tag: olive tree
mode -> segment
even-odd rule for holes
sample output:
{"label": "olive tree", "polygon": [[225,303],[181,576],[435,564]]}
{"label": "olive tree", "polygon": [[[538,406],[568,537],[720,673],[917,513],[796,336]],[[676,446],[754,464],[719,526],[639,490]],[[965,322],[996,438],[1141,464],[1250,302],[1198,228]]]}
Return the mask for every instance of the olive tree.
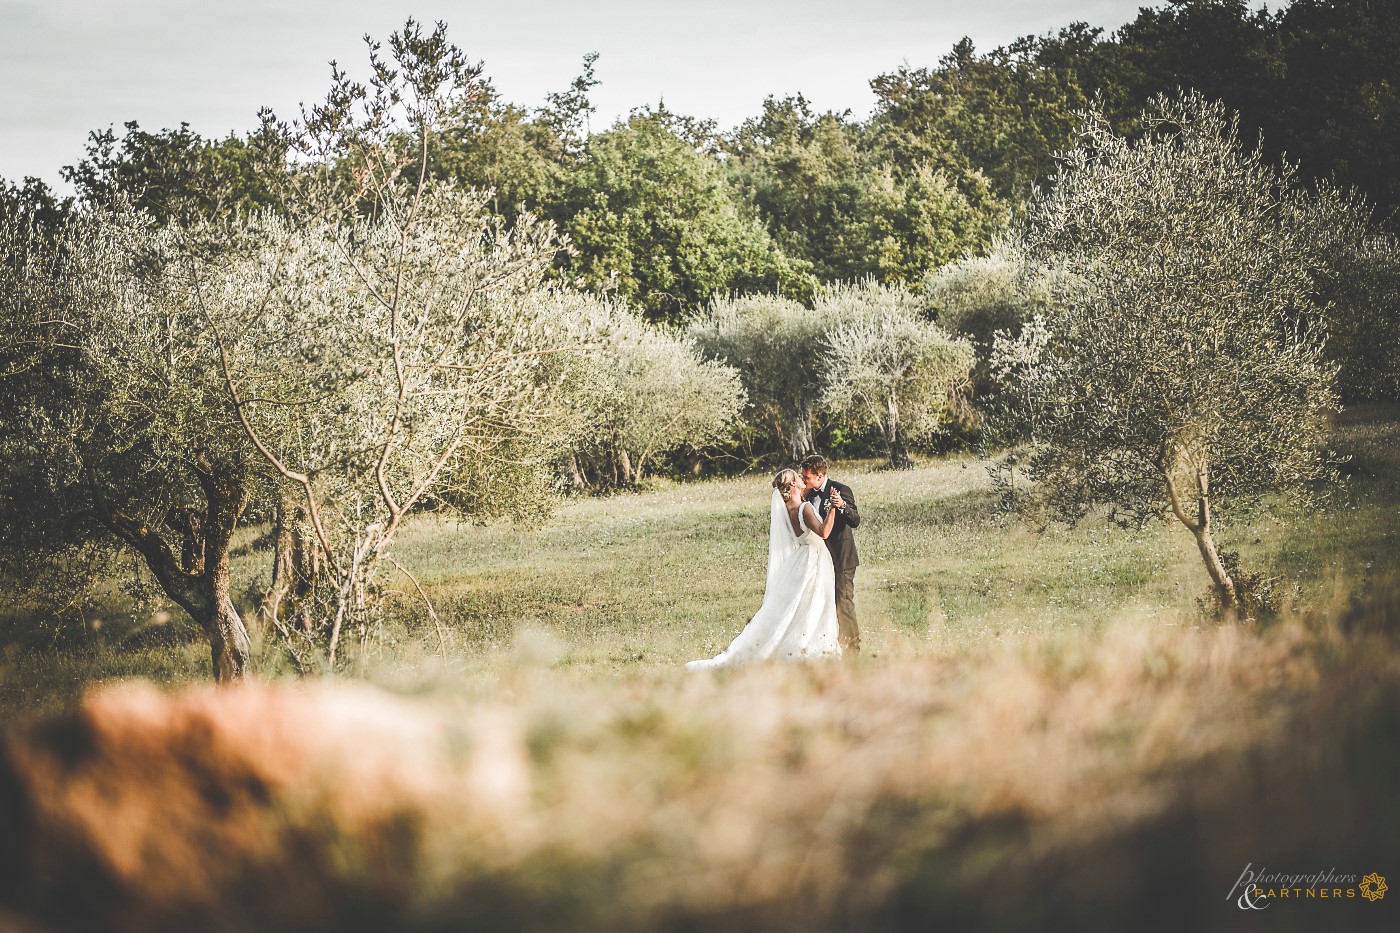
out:
{"label": "olive tree", "polygon": [[389,567],[412,576],[391,551],[405,519],[422,505],[456,505],[476,519],[507,511],[524,496],[547,497],[547,426],[562,405],[552,397],[547,360],[574,338],[537,295],[559,247],[551,227],[524,215],[509,226],[488,209],[489,195],[432,180],[426,170],[427,140],[474,92],[476,71],[446,39],[442,26],[427,35],[413,22],[389,40],[387,59],[371,44],[372,80],[362,87],[337,70],[328,99],[288,125],[268,116],[258,139],[295,157],[269,179],[277,209],[218,218],[171,217],[162,225],[126,207],[88,206],[50,249],[26,226],[5,223],[3,370],[8,382],[0,446],[4,450],[5,544],[46,535],[58,560],[94,541],[116,541],[141,556],[149,573],[209,634],[218,679],[237,679],[248,667],[248,637],[232,598],[229,553],[234,527],[254,494],[278,500],[292,546],[278,549],[277,570],[299,577],[299,633],[277,620],[283,593],[269,593],[270,615],[301,662],[308,647],[334,666],[346,631],[368,637]]}
{"label": "olive tree", "polygon": [[22,222],[5,224],[0,234],[0,324],[5,336],[0,341],[0,550],[7,559],[27,564],[23,577],[40,583],[36,595],[71,604],[89,581],[76,572],[83,567],[101,573],[112,550],[135,554],[170,599],[186,611],[209,639],[215,676],[220,682],[241,679],[249,663],[249,635],[233,601],[230,554],[233,532],[264,472],[221,388],[216,351],[195,295],[198,286],[186,257],[198,246],[173,228],[157,230],[146,216],[121,207],[74,214],[53,238]]}
{"label": "olive tree", "polygon": [[522,213],[510,224],[490,210],[490,195],[433,178],[427,167],[433,138],[477,92],[477,71],[446,38],[443,25],[426,34],[413,22],[389,39],[387,58],[371,43],[371,81],[362,86],[337,70],[328,98],[290,125],[266,120],[264,135],[280,137],[305,160],[288,172],[282,212],[243,221],[258,225],[261,248],[232,257],[216,255],[202,265],[205,277],[197,296],[218,353],[224,396],[251,447],[294,494],[302,533],[313,537],[327,604],[317,634],[333,665],[347,627],[367,639],[383,574],[391,567],[416,581],[391,550],[407,516],[428,503],[458,506],[477,519],[512,510],[522,494],[544,501],[547,425],[560,406],[550,399],[546,358],[563,350],[570,332],[538,297],[559,245],[551,226]]}
{"label": "olive tree", "polygon": [[564,296],[558,306],[581,334],[594,335],[586,348],[569,354],[576,365],[570,377],[558,383],[579,422],[572,449],[571,473],[574,486],[626,487],[643,481],[647,468],[664,456],[686,448],[697,450],[729,438],[745,406],[745,395],[739,373],[721,361],[706,359],[692,340],[665,327],[649,323],[621,303],[584,295]]}
{"label": "olive tree", "polygon": [[623,481],[629,480],[624,469],[630,460],[632,467],[631,483],[641,482],[647,468],[658,456],[685,448],[698,450],[729,437],[746,401],[738,373],[720,361],[704,360],[693,343],[660,327],[636,320],[631,327],[619,328],[606,352],[617,378],[618,404],[601,428],[614,431],[624,468]]}
{"label": "olive tree", "polygon": [[1275,169],[1239,143],[1236,121],[1219,105],[1192,94],[1154,100],[1142,116],[1142,138],[1132,141],[1115,134],[1099,112],[1086,113],[1078,142],[1049,189],[1031,203],[1023,228],[1030,258],[1055,272],[1052,303],[1018,341],[997,349],[999,374],[1020,399],[1031,443],[1024,473],[1036,484],[1022,503],[1074,521],[1102,502],[1119,522],[1142,523],[1168,512],[1192,533],[1223,608],[1237,606],[1238,590],[1216,543],[1217,515],[1231,505],[1277,489],[1299,489],[1329,473],[1324,444],[1328,416],[1336,409],[1335,366],[1325,357],[1327,310],[1318,299],[1317,220],[1323,216],[1288,165]]}
{"label": "olive tree", "polygon": [[[296,225],[269,216],[260,222],[264,249],[233,262],[224,257],[206,269],[199,297],[217,347],[224,392],[248,440],[271,470],[299,493],[295,503],[328,580],[328,658],[333,662],[346,624],[363,635],[383,564],[411,573],[391,555],[395,536],[414,509],[430,501],[465,506],[473,517],[490,517],[502,497],[515,497],[520,477],[515,467],[551,411],[540,361],[555,346],[551,319],[535,297],[555,252],[551,230],[522,216],[510,229],[490,211],[485,193],[436,186],[416,193],[417,203],[347,225]],[[470,477],[470,496],[461,486]]]}
{"label": "olive tree", "polygon": [[815,414],[824,379],[821,358],[826,332],[832,323],[815,310],[780,295],[762,294],[717,299],[688,325],[688,332],[704,352],[738,370],[751,407],[749,417],[771,436],[780,439],[794,463],[815,451]]}
{"label": "olive tree", "polygon": [[1343,400],[1400,399],[1400,239],[1376,227],[1371,207],[1358,192],[1320,182],[1312,198],[1302,206],[1308,215],[1308,227],[1313,230],[1314,272],[1320,296],[1329,306],[1328,357],[1339,366],[1338,388]]}
{"label": "olive tree", "polygon": [[1026,320],[1044,311],[1050,299],[1050,286],[1045,269],[1030,266],[1020,242],[1004,237],[995,243],[987,255],[967,256],[930,271],[925,275],[922,288],[922,304],[946,331],[971,338],[983,359],[989,354],[994,335],[999,331],[1015,332]]}
{"label": "olive tree", "polygon": [[948,333],[968,338],[973,344],[977,360],[972,379],[975,395],[987,396],[991,389],[989,362],[994,339],[1000,333],[1014,337],[1027,320],[1044,311],[1050,298],[1050,289],[1043,270],[1033,268],[1028,262],[1019,243],[1004,237],[984,256],[967,256],[925,274],[921,302]]}
{"label": "olive tree", "polygon": [[820,359],[826,378],[821,400],[825,407],[855,425],[879,428],[887,444],[889,467],[910,467],[909,445],[933,436],[947,426],[950,411],[966,389],[974,357],[970,341],[954,337],[919,314],[915,298],[904,289],[870,283],[831,287],[818,294],[816,312],[837,322],[826,335],[826,348]]}

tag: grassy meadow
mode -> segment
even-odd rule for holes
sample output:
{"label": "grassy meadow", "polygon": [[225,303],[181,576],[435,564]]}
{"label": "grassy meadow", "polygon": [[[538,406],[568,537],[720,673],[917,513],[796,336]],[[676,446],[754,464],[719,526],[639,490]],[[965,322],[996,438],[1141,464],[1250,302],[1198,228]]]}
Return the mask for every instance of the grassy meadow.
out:
{"label": "grassy meadow", "polygon": [[[410,524],[395,546],[395,557],[415,574],[435,606],[442,630],[431,623],[409,580],[390,571],[392,619],[370,642],[346,649],[358,673],[380,681],[485,681],[519,652],[544,652],[561,672],[612,678],[667,671],[692,658],[712,656],[726,645],[761,602],[766,554],[768,476],[683,483],[656,482],[647,492],[569,501],[532,528],[504,523],[481,527],[426,514]],[[1134,533],[1093,518],[1077,527],[1036,532],[997,510],[986,463],[966,454],[927,462],[912,471],[887,472],[871,464],[841,464],[832,473],[854,485],[862,512],[857,598],[867,660],[910,656],[952,658],[985,652],[1008,642],[1099,631],[1116,620],[1147,619],[1171,627],[1200,626],[1209,582],[1190,534],[1171,521]],[[1348,481],[1334,491],[1327,508],[1314,512],[1281,501],[1222,524],[1221,547],[1239,550],[1246,567],[1274,578],[1288,615],[1322,607],[1394,570],[1400,524],[1400,411],[1375,407],[1342,416],[1335,447],[1349,456]],[[106,611],[76,624],[13,615],[0,636],[0,709],[8,718],[63,707],[88,685],[113,678],[140,677],[171,686],[207,678],[208,651],[198,630],[174,606],[133,606],[114,582]],[[250,581],[242,609],[252,627],[254,595],[270,573],[270,553],[245,548],[263,529],[249,528],[234,579]],[[259,653],[263,677],[291,675],[286,659],[271,643]]]}
{"label": "grassy meadow", "polygon": [[[1218,623],[1200,607],[1208,581],[1189,533],[1171,523],[1129,533],[1099,520],[1037,534],[996,510],[985,463],[959,455],[893,474],[855,463],[832,471],[855,488],[862,514],[857,598],[866,652],[858,661],[687,676],[678,665],[720,651],[757,606],[763,593],[768,477],[656,485],[642,493],[568,502],[538,527],[474,527],[427,515],[412,523],[395,550],[433,599],[441,627],[428,620],[409,582],[396,581],[390,623],[348,653],[358,675],[296,681],[275,645],[261,646],[258,684],[232,692],[203,688],[167,693],[128,683],[79,697],[95,684],[131,679],[167,687],[206,682],[207,648],[185,623],[134,613],[115,587],[104,624],[60,627],[17,616],[6,623],[0,691],[11,744],[0,749],[0,784],[47,816],[19,821],[0,812],[0,909],[74,928],[173,929],[184,923],[231,929],[925,929],[1246,929],[1251,919],[1225,896],[1244,866],[1386,873],[1400,853],[1400,649],[1394,640],[1400,599],[1400,410],[1376,407],[1343,415],[1334,446],[1350,456],[1347,483],[1318,511],[1278,501],[1229,523],[1219,539],[1276,580],[1282,612],[1260,622]],[[1394,928],[1395,902],[1270,905],[1269,930]],[[95,750],[76,758],[52,739],[50,712],[78,725]],[[162,807],[127,806],[118,830],[103,813],[158,792]],[[105,883],[85,911],[70,906],[97,873]],[[249,550],[238,569],[251,577],[269,558]],[[236,774],[233,790],[209,791],[210,774]],[[249,902],[248,885],[276,893]],[[192,839],[222,855],[204,860]]]}

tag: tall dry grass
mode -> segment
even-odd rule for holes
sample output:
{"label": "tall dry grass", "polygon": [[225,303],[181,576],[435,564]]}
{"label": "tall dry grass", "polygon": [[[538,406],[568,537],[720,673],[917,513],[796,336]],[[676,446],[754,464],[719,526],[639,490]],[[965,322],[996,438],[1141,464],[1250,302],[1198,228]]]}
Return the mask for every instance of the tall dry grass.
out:
{"label": "tall dry grass", "polygon": [[[1366,607],[1341,606],[1264,630],[1141,617],[1113,619],[1101,632],[1009,640],[989,651],[955,657],[892,657],[864,665],[767,666],[720,676],[649,675],[611,683],[538,664],[539,646],[523,645],[489,700],[447,689],[410,699],[347,683],[189,690],[111,689],[90,696],[77,712],[11,733],[0,752],[0,910],[55,929],[895,929],[914,928],[1239,929],[1244,919],[1225,895],[1246,862],[1383,872],[1395,863],[1400,689],[1396,587],[1377,587]],[[1395,917],[1394,904],[1355,902],[1273,909],[1269,929],[1380,928]]]}

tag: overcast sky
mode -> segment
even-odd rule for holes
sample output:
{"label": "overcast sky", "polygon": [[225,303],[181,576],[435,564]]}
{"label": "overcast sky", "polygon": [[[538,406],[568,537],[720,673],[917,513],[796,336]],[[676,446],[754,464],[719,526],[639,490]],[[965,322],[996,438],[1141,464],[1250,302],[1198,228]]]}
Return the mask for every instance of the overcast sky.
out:
{"label": "overcast sky", "polygon": [[318,99],[328,86],[328,61],[335,59],[357,76],[365,75],[364,33],[383,39],[411,15],[422,21],[446,20],[451,39],[484,64],[487,74],[506,99],[535,107],[548,91],[564,89],[578,72],[583,54],[598,51],[595,130],[636,107],[663,98],[672,111],[716,119],[725,129],[758,112],[765,96],[802,92],[819,109],[849,109],[864,117],[873,105],[868,79],[907,63],[930,66],[965,34],[982,50],[1079,20],[1112,29],[1132,19],[1143,0],[714,0],[681,3],[650,0],[218,0],[0,0],[0,176],[15,180],[33,174],[57,184],[59,167],[79,159],[88,131],[135,119],[150,131],[187,122],[201,134],[216,137],[252,129],[259,106],[290,115],[299,102]]}

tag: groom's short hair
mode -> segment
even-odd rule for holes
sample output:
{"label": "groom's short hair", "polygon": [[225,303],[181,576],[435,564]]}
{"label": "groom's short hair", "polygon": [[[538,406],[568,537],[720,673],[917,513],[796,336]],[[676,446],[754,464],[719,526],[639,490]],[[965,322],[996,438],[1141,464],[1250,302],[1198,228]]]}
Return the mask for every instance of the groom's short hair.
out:
{"label": "groom's short hair", "polygon": [[800,466],[802,470],[806,470],[816,474],[826,475],[828,468],[828,464],[826,459],[820,455],[814,454],[808,456],[802,461]]}

